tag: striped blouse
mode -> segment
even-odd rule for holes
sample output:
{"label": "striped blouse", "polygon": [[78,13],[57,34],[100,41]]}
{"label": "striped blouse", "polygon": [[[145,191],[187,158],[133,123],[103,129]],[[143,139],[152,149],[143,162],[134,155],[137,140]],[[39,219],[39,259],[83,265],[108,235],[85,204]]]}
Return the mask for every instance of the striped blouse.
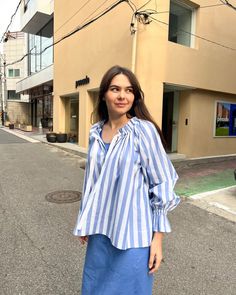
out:
{"label": "striped blouse", "polygon": [[133,117],[126,125],[119,129],[118,133],[113,138],[107,152],[104,143],[100,137],[100,133],[105,122],[101,121],[93,125],[90,131],[88,156],[85,173],[82,198],[77,222],[73,234],[79,236],[91,235],[97,233],[105,235],[110,238],[112,244],[119,249],[146,247],[151,244],[153,232],[170,232],[171,230],[169,222],[167,218],[167,212],[173,209],[178,205],[180,198],[174,193],[173,189],[178,177],[173,166],[165,152],[161,142],[160,137],[155,127],[151,122]]}

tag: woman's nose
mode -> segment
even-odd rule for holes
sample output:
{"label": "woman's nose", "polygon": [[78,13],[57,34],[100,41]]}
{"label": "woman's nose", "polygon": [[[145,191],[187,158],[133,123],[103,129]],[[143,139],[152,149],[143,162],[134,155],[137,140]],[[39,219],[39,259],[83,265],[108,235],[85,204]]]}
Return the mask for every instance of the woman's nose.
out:
{"label": "woman's nose", "polygon": [[122,89],[119,93],[119,97],[120,99],[124,99],[125,97],[125,91],[123,90]]}

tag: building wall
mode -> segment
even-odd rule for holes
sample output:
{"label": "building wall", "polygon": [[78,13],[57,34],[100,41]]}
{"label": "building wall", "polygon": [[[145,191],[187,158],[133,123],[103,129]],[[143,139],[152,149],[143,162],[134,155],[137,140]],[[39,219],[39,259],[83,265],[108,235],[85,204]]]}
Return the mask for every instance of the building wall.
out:
{"label": "building wall", "polygon": [[[6,64],[8,64],[16,61],[20,59],[26,52],[26,46],[27,42],[25,34],[21,32],[11,32],[7,42],[4,43],[3,48],[4,55],[6,60]],[[7,90],[16,90],[16,83],[27,75],[27,58],[26,58],[21,61],[12,65],[6,66],[6,73],[7,83],[6,81]],[[9,77],[9,69],[14,69],[12,70],[19,69],[20,71],[20,76],[16,77]],[[20,100],[23,101],[28,102],[28,95],[20,95]]]}
{"label": "building wall", "polygon": [[[236,85],[234,81],[236,74],[236,66],[235,51],[229,49],[195,37],[193,48],[173,43],[168,41],[168,29],[170,2],[165,0],[155,1],[135,0],[134,3],[139,7],[146,3],[148,4],[142,9],[155,9],[159,12],[166,12],[153,15],[158,20],[146,25],[138,23],[136,35],[130,35],[130,25],[132,12],[126,3],[122,3],[111,12],[88,27],[56,45],[54,51],[54,131],[64,131],[66,127],[65,120],[65,110],[66,100],[72,95],[79,95],[79,145],[87,148],[90,115],[94,105],[94,99],[103,73],[112,65],[119,64],[134,70],[140,82],[145,94],[145,101],[152,115],[161,127],[162,115],[163,93],[165,85],[169,85],[189,89],[180,94],[179,115],[178,136],[178,152],[191,157],[222,154],[235,153],[233,148],[236,138],[213,138],[213,125],[214,120],[212,104],[220,91],[224,97],[228,97],[235,102],[235,96],[229,94],[236,94]],[[196,27],[193,33],[226,46],[236,48],[236,40],[233,30],[228,30],[229,26],[234,28],[236,20],[234,11],[225,6],[217,6],[208,8],[197,8],[195,13]],[[78,5],[73,0],[63,1],[55,1],[54,13],[54,39],[58,40],[76,27],[99,6],[96,1],[87,2],[82,0]],[[198,106],[205,110],[204,103],[210,113],[202,119],[208,129],[203,131],[203,143],[191,144],[199,134],[199,115],[196,111]],[[199,0],[193,1],[183,0],[183,2],[194,7],[212,5],[212,0]],[[75,81],[84,78],[87,74],[90,78],[90,83],[75,89]],[[97,13],[110,5],[114,1],[108,1]],[[188,116],[189,120],[189,126],[183,125],[183,121]],[[207,99],[203,99],[207,94]]]}
{"label": "building wall", "polygon": [[[65,119],[64,100],[69,98],[70,94],[79,95],[79,116],[80,120],[79,129],[79,145],[87,147],[89,125],[89,120],[93,105],[92,96],[87,92],[98,88],[100,83],[101,78],[107,69],[115,64],[120,64],[124,66],[131,67],[132,40],[129,28],[131,15],[127,3],[121,3],[115,10],[104,16],[99,20],[60,43],[55,46],[54,51],[54,131],[65,131]],[[65,22],[83,6],[81,2],[85,3],[86,1],[75,2],[71,0],[63,1],[55,1],[54,14],[54,39],[57,40],[65,34],[71,31],[86,19],[94,10],[102,4],[92,1],[66,23]],[[75,88],[75,81],[86,77],[87,74],[90,78],[90,84]],[[114,3],[114,1],[108,1],[108,2],[89,18],[89,19]]]}
{"label": "building wall", "polygon": [[[139,24],[137,47],[136,68],[136,72],[146,95],[146,100],[150,110],[157,121],[161,126],[162,109],[163,83],[168,84],[198,88],[229,93],[236,93],[236,85],[235,81],[236,71],[236,51],[221,47],[201,39],[193,37],[195,44],[194,48],[188,47],[168,41],[168,31],[169,13],[161,13],[154,16],[159,22],[154,21],[147,25]],[[201,8],[196,9],[196,26],[194,34],[201,36],[229,47],[236,48],[236,38],[233,30],[229,30],[230,27],[235,27],[236,23],[235,14],[234,10],[226,6],[215,6],[217,7]],[[157,11],[162,12],[170,10],[170,1],[161,0],[157,2]],[[212,5],[212,1],[203,0],[199,1],[192,2],[199,6],[205,6]],[[155,0],[145,7],[155,9]],[[191,1],[181,1],[186,3],[191,5]],[[139,1],[140,5],[146,1]]]}
{"label": "building wall", "polygon": [[25,102],[17,102],[12,101],[8,102],[8,118],[10,122],[15,123],[26,124],[30,124],[30,104]]}
{"label": "building wall", "polygon": [[[234,154],[236,153],[235,137],[215,137],[215,125],[216,101],[222,101],[236,103],[236,95],[224,94],[226,93],[213,92],[202,90],[195,90],[193,91],[183,91],[180,95],[180,110],[179,117],[178,136],[179,140],[178,147],[178,152],[188,155],[190,157],[213,156],[217,155]],[[188,119],[188,125],[185,125],[186,119]]]}

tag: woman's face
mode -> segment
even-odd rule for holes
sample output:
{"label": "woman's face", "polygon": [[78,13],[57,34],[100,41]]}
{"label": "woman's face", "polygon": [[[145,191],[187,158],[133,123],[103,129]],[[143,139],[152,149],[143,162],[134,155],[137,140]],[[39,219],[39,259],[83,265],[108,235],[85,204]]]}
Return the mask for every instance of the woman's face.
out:
{"label": "woman's face", "polygon": [[134,101],[134,97],[133,88],[128,78],[123,74],[118,74],[113,78],[107,91],[105,94],[105,99],[108,111],[109,117],[115,117],[124,115],[130,110],[132,106]]}

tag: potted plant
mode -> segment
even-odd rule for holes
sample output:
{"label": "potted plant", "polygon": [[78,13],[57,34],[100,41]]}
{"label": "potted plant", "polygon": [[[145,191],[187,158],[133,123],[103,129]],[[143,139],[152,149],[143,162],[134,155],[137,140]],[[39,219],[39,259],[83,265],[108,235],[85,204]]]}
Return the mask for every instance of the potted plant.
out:
{"label": "potted plant", "polygon": [[57,134],[53,132],[48,132],[46,135],[46,137],[47,141],[51,143],[55,143],[57,140]]}
{"label": "potted plant", "polygon": [[67,141],[67,133],[58,133],[57,132],[56,137],[57,142],[62,143],[68,142]]}
{"label": "potted plant", "polygon": [[77,142],[76,141],[76,134],[70,133],[68,135],[68,142],[73,143]]}
{"label": "potted plant", "polygon": [[9,123],[9,129],[14,129],[14,123]]}

